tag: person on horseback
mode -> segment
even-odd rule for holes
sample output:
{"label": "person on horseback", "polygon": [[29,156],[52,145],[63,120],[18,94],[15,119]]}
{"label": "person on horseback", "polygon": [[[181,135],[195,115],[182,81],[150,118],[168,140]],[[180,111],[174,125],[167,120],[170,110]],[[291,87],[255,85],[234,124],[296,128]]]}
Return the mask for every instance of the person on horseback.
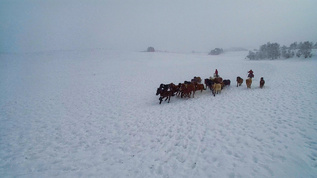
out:
{"label": "person on horseback", "polygon": [[214,75],[217,79],[218,76],[219,78],[218,71],[216,68]]}
{"label": "person on horseback", "polygon": [[249,71],[248,72],[248,76],[249,78],[253,78],[254,76],[252,69]]}

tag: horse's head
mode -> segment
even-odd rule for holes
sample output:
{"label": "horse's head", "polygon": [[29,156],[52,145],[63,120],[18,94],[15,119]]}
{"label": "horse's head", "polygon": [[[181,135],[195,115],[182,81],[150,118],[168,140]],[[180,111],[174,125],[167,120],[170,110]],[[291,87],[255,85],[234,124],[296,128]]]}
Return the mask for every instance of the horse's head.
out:
{"label": "horse's head", "polygon": [[157,88],[156,96],[157,94],[158,96],[161,92],[161,88]]}

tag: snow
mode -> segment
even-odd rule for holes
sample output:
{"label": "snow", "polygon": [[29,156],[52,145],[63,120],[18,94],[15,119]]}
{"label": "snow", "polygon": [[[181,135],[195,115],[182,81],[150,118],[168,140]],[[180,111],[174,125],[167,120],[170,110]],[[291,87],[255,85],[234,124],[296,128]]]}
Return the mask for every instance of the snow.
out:
{"label": "snow", "polygon": [[[310,59],[300,59],[251,61],[244,59],[248,52],[228,52],[218,56],[210,56],[200,53],[159,53],[127,52],[100,50],[85,50],[81,51],[59,51],[25,54],[0,54],[0,177],[317,177],[317,171],[317,60],[316,56]],[[172,97],[170,103],[163,101],[161,106],[155,92],[161,83],[179,83],[199,75],[203,79],[213,75],[214,69],[218,69],[220,77],[231,80],[231,85],[214,97],[209,90],[196,92],[195,98]],[[245,80],[250,68],[255,74],[251,89],[247,89],[245,83],[240,87],[236,87],[236,77],[240,76]],[[261,76],[266,82],[263,89],[258,88]]]}

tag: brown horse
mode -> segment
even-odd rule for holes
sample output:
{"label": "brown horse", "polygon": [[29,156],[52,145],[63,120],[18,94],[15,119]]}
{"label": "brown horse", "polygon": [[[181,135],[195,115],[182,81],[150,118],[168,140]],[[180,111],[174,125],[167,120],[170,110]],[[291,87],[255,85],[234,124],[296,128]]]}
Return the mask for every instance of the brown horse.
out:
{"label": "brown horse", "polygon": [[216,83],[222,83],[223,81],[224,80],[220,77],[217,77],[212,80]]}
{"label": "brown horse", "polygon": [[252,80],[252,78],[248,78],[247,80],[246,78],[246,82],[247,88],[251,88]]}
{"label": "brown horse", "polygon": [[174,85],[176,84],[172,83],[169,85],[170,89],[171,90],[172,90],[174,95],[178,95],[180,91],[180,86],[178,85]]}
{"label": "brown horse", "polygon": [[181,97],[184,97],[182,96],[186,97],[186,96],[190,98],[191,93],[193,93],[193,97],[194,99],[195,89],[195,85],[192,83],[188,84],[181,84],[180,90],[181,92]]}
{"label": "brown horse", "polygon": [[203,84],[196,84],[195,87],[196,92],[197,90],[201,90],[201,92],[204,90],[206,90]]}
{"label": "brown horse", "polygon": [[236,80],[237,82],[237,88],[239,85],[240,87],[243,82],[243,79],[242,78],[238,76]]}
{"label": "brown horse", "polygon": [[199,77],[194,76],[194,78],[190,81],[193,83],[201,83],[201,78]]}

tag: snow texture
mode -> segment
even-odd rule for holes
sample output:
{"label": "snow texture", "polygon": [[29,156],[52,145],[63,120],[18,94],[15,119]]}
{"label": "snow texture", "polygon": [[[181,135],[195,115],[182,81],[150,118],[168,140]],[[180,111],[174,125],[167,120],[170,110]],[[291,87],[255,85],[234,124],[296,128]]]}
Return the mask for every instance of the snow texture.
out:
{"label": "snow texture", "polygon": [[[248,52],[228,52],[216,57],[205,54],[125,52],[101,50],[87,50],[85,51],[58,51],[28,54],[0,54],[0,177],[190,177],[317,177],[317,57],[302,59],[251,61],[244,59]],[[172,97],[170,103],[163,101],[161,106],[155,92],[161,83],[179,83],[199,75],[203,79],[212,76],[216,68],[220,76],[231,81],[231,86],[224,88],[222,92],[214,97],[209,90],[195,92],[195,98]],[[254,71],[255,78],[250,89],[246,89],[245,81],[241,87],[236,87],[236,77],[240,76],[245,80],[250,69]],[[266,82],[263,89],[258,88],[261,76]]]}

